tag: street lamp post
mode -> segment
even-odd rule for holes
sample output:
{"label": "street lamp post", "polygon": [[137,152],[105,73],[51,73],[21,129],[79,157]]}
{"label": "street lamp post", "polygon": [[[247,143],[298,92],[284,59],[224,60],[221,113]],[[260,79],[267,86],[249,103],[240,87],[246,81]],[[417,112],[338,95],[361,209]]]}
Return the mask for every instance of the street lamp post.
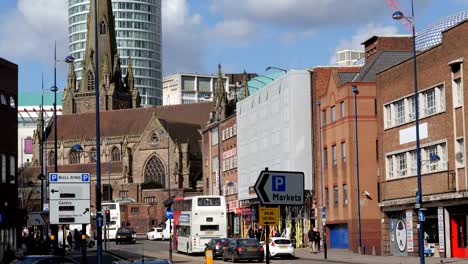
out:
{"label": "street lamp post", "polygon": [[[167,131],[165,132],[161,130],[159,134],[163,134],[166,133],[167,139],[167,166],[168,184],[168,200],[171,200],[171,182],[170,163],[170,136],[168,130],[168,126],[166,126]],[[173,218],[169,219],[169,260],[172,264],[173,247],[172,242],[172,219]]]}
{"label": "street lamp post", "polygon": [[327,259],[327,244],[325,226],[326,228],[326,209],[324,197],[323,175],[322,162],[322,137],[321,132],[322,134],[321,127],[321,102],[319,101],[317,102],[318,110],[318,119],[319,141],[319,160],[320,182],[321,201],[322,209],[322,219],[321,217],[322,223],[321,234],[324,251],[324,259]]}
{"label": "street lamp post", "polygon": [[[101,177],[101,173],[100,140],[100,109],[99,102],[100,104],[99,93],[100,88],[99,81],[99,64],[98,25],[98,9],[97,0],[94,0],[94,38],[95,56],[94,54],[95,62],[95,69],[94,73],[95,83],[95,95],[96,135],[96,198],[96,224],[101,221],[98,221],[98,219],[102,219],[103,216],[101,212],[102,208]],[[97,263],[100,264],[102,263],[102,226],[97,225]]]}
{"label": "street lamp post", "polygon": [[360,196],[360,186],[359,163],[359,153],[358,149],[359,147],[358,140],[357,107],[357,98],[358,90],[357,88],[354,84],[352,87],[352,91],[354,94],[354,111],[355,141],[355,163],[356,185],[357,205],[356,203],[357,209],[357,214],[358,236],[358,247],[359,245],[358,251],[361,255],[362,251],[361,225],[361,219]]}
{"label": "street lamp post", "polygon": [[[54,115],[54,172],[58,173],[58,151],[57,118],[57,94],[58,90],[57,83],[57,63],[64,61],[57,60],[57,54],[56,41],[54,44],[54,83],[50,90],[54,92],[54,107],[53,111]],[[55,239],[51,243],[55,253],[58,248],[58,225],[51,225],[51,232]],[[63,60],[67,63],[73,63],[74,59],[70,54]],[[63,242],[63,248],[65,253],[65,225],[62,226],[63,234],[62,232]]]}
{"label": "street lamp post", "polygon": [[405,16],[401,11],[397,11],[393,13],[392,18],[396,20],[404,19],[410,23],[412,27],[413,51],[413,63],[414,85],[415,116],[416,146],[417,170],[417,188],[415,208],[418,210],[418,220],[419,232],[418,236],[419,244],[419,250],[420,264],[425,264],[424,247],[424,213],[425,209],[422,206],[422,188],[421,165],[420,140],[419,123],[419,110],[418,95],[417,72],[416,49],[416,37],[414,15],[414,1],[412,0],[411,3],[411,17]]}

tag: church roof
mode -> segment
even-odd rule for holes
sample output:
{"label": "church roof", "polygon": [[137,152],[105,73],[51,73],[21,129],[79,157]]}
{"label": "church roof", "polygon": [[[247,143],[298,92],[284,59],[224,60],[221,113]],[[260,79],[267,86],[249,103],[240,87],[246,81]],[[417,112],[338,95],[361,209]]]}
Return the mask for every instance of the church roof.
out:
{"label": "church roof", "polygon": [[[105,111],[100,112],[101,126],[101,137],[133,135],[141,135],[146,128],[154,113],[160,119],[173,123],[177,123],[177,126],[204,127],[209,119],[209,114],[212,110],[212,102],[203,102],[199,103],[178,105],[161,106]],[[83,139],[88,139],[95,138],[95,113],[83,113],[81,114],[73,114],[57,116],[57,120],[58,140]],[[54,141],[53,118],[48,128],[48,141]],[[177,134],[186,132],[182,131],[178,131]]]}

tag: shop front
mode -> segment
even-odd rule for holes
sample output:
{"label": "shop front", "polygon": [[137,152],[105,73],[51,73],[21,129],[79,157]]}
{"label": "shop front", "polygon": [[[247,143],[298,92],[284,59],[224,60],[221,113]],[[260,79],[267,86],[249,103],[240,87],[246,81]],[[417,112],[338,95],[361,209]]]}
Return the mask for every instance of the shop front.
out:
{"label": "shop front", "polygon": [[227,222],[228,228],[228,237],[234,237],[236,238],[241,236],[240,219],[241,210],[238,206],[238,200],[234,200],[232,201],[228,201],[227,204],[227,209],[228,215],[227,213],[227,218],[228,224]]}
{"label": "shop front", "polygon": [[466,204],[465,206],[455,207],[449,208],[450,216],[450,233],[451,243],[452,257],[457,258],[468,258],[468,237],[467,233],[468,225],[468,212]]}

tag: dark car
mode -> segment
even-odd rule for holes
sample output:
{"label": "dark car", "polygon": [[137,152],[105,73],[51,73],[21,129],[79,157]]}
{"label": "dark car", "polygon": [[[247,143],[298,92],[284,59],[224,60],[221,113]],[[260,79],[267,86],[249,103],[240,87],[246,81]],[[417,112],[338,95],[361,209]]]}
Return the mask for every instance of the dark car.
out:
{"label": "dark car", "polygon": [[116,239],[115,237],[116,244],[123,243],[133,243],[133,245],[136,241],[136,233],[133,228],[123,227],[120,228],[119,227],[116,233]]}
{"label": "dark car", "polygon": [[239,260],[256,260],[259,262],[263,262],[264,258],[264,248],[259,243],[256,239],[231,239],[229,245],[224,251],[223,257],[223,261],[231,260],[232,262],[236,262]]}
{"label": "dark car", "polygon": [[228,247],[229,245],[230,239],[228,238],[213,238],[215,239],[211,239],[207,245],[206,243],[205,251],[206,253],[206,250],[212,250],[213,254],[213,259],[215,259],[218,257],[222,257],[223,255],[224,249]]}
{"label": "dark car", "polygon": [[29,256],[20,257],[11,263],[15,263],[38,264],[46,264],[44,263],[51,264],[76,264],[80,263],[76,261],[67,257],[60,256],[46,255],[27,255]]}

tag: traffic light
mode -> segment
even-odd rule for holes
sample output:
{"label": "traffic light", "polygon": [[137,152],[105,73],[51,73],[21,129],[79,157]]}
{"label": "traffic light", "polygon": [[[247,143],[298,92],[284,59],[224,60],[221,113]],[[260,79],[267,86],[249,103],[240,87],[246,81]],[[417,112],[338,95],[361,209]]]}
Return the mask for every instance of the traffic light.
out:
{"label": "traffic light", "polygon": [[110,223],[110,210],[106,210],[105,213],[105,219],[106,223]]}

